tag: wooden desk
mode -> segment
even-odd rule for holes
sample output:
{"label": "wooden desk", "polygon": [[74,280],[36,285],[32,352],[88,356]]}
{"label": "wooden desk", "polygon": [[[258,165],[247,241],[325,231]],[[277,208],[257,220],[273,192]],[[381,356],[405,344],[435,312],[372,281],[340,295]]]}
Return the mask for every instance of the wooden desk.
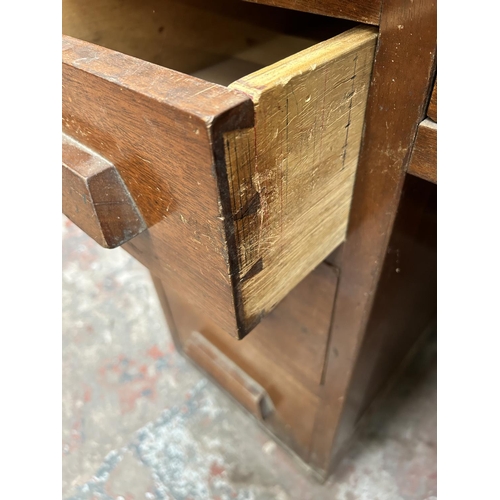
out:
{"label": "wooden desk", "polygon": [[[68,34],[63,47],[63,124],[66,141],[78,149],[62,161],[65,174],[79,183],[64,184],[66,214],[109,247],[110,236],[150,269],[176,344],[322,478],[328,475],[369,407],[404,362],[436,311],[436,185],[406,172],[436,181],[432,174],[418,174],[430,157],[421,154],[428,107],[433,117],[435,99],[430,99],[436,71],[436,1],[369,0],[271,1],[286,10],[228,0],[207,3],[200,0],[105,1],[96,8],[70,0],[63,1],[63,31]],[[232,85],[222,86],[208,81],[215,67],[228,69],[226,61],[231,60],[230,72],[243,70]],[[357,27],[341,18],[372,25]]]}

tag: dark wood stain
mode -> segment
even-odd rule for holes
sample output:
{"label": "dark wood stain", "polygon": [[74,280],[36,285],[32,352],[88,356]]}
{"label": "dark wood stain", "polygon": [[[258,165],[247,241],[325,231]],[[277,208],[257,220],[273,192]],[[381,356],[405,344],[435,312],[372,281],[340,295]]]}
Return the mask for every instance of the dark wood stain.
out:
{"label": "dark wood stain", "polygon": [[260,197],[260,193],[256,191],[255,192],[248,202],[237,211],[234,215],[234,220],[240,220],[250,215],[256,214],[261,206]]}
{"label": "dark wood stain", "polygon": [[241,279],[242,283],[243,282],[253,277],[259,273],[263,270],[263,260],[261,257],[251,268]]}
{"label": "dark wood stain", "polygon": [[280,7],[328,16],[360,22],[375,25],[379,25],[380,16],[381,0],[279,0],[246,0],[252,2]]}

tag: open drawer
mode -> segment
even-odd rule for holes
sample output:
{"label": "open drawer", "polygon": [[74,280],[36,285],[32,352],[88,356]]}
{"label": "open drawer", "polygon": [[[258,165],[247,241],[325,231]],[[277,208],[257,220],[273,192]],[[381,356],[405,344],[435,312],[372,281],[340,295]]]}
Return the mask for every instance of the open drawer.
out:
{"label": "open drawer", "polygon": [[65,213],[92,236],[113,232],[113,238],[95,238],[107,247],[122,245],[179,294],[209,315],[222,329],[241,339],[345,238],[377,32],[371,27],[355,27],[318,43],[302,35],[295,20],[295,32],[286,25],[287,17],[300,15],[262,6],[239,5],[237,1],[203,2],[189,0],[80,2],[63,0],[64,33],[63,44],[63,169],[72,181],[63,183]]}

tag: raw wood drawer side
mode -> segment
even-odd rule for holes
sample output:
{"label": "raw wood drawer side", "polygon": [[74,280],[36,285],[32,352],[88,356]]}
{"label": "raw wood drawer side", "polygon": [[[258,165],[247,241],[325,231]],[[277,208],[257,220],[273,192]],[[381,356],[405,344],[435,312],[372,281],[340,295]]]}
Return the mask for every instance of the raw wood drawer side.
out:
{"label": "raw wood drawer side", "polygon": [[346,231],[358,158],[377,33],[374,28],[360,27],[321,43],[239,80],[229,86],[250,95],[255,105],[255,125],[252,129],[227,133],[225,147],[240,273],[242,307],[248,328],[253,326],[344,240]]}

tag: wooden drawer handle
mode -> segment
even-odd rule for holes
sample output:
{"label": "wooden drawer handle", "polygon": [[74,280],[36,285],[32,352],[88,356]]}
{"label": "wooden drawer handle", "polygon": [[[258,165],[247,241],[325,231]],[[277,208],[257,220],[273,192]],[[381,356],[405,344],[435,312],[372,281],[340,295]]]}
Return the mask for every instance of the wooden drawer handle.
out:
{"label": "wooden drawer handle", "polygon": [[219,350],[199,332],[194,332],[190,337],[185,346],[184,352],[192,359],[217,382],[220,386],[230,393],[236,400],[255,416],[259,419],[264,420],[274,411],[274,405],[266,390]]}
{"label": "wooden drawer handle", "polygon": [[63,132],[62,137],[62,182],[63,194],[62,198],[63,212],[67,217],[104,248],[114,248],[123,244],[148,228],[135,203],[115,166]]}

